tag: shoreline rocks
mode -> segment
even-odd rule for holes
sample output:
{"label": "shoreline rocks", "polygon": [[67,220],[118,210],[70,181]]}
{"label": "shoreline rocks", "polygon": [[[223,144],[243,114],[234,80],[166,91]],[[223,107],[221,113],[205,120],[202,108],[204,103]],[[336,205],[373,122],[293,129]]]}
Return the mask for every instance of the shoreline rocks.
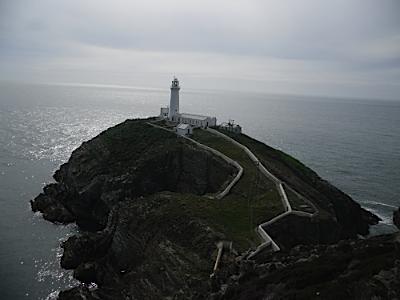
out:
{"label": "shoreline rocks", "polygon": [[[357,233],[366,233],[369,225],[378,221],[376,216],[364,210],[348,196],[331,186],[322,189],[317,177],[300,178],[293,166],[283,168],[286,177],[299,186],[304,182],[304,194],[312,198],[324,199],[326,221],[313,224],[303,224],[298,220],[289,220],[273,229],[276,234],[281,232],[282,244],[287,244],[286,251],[265,256],[273,262],[247,262],[244,253],[232,259],[238,263],[225,271],[224,275],[212,284],[217,291],[220,283],[227,292],[212,294],[209,277],[215,259],[217,242],[226,239],[225,233],[230,231],[222,223],[216,223],[202,213],[194,214],[193,209],[186,201],[189,196],[201,201],[201,196],[218,192],[235,174],[236,170],[221,159],[168,132],[146,125],[147,120],[128,120],[107,130],[74,151],[69,161],[61,166],[54,176],[56,183],[49,184],[31,203],[32,210],[42,212],[45,219],[52,222],[67,223],[76,222],[82,233],[71,237],[61,245],[64,251],[61,261],[62,268],[74,270],[74,277],[86,284],[94,282],[99,286],[95,289],[89,289],[84,285],[60,293],[59,299],[158,299],[172,297],[179,299],[231,299],[227,295],[250,280],[257,274],[261,277],[265,269],[270,272],[290,269],[290,261],[297,266],[310,263],[321,257],[332,258],[328,253],[341,253],[340,262],[346,261],[346,252],[353,252],[353,241],[331,246],[317,244],[335,242],[342,238],[355,237]],[[303,238],[299,241],[317,245],[300,246],[290,242],[291,234],[284,234],[284,227],[296,227]],[[278,295],[284,285],[277,282],[267,288]],[[362,260],[355,257],[350,262],[355,271]],[[352,213],[357,220],[356,228],[348,228]],[[341,221],[340,210],[350,208],[351,212],[346,211],[346,218]],[[379,278],[389,280],[391,275],[383,272]],[[227,275],[242,268],[242,274]],[[342,276],[354,276],[347,270]],[[277,163],[276,168],[280,170],[281,164]],[[260,288],[260,295],[266,291]],[[377,251],[384,251],[374,246]]]}
{"label": "shoreline rocks", "polygon": [[393,222],[395,226],[399,229],[400,229],[400,207],[395,211],[393,213]]}

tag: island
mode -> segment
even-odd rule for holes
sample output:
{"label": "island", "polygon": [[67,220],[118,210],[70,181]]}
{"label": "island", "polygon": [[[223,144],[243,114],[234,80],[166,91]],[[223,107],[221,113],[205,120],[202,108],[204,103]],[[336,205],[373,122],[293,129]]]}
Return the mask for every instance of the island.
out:
{"label": "island", "polygon": [[[242,127],[231,120],[217,125],[217,117],[179,112],[180,84],[178,78],[172,80],[169,106],[160,108],[160,116],[144,119],[130,119],[103,132],[74,151],[67,163],[62,165],[54,174],[55,183],[50,184],[31,202],[32,210],[41,212],[47,221],[65,224],[76,222],[80,231],[62,243],[61,267],[73,270],[74,277],[83,284],[59,294],[59,299],[321,299],[392,299],[398,297],[400,285],[399,233],[368,238],[369,226],[377,224],[380,219],[296,159],[242,133]],[[394,223],[399,226],[399,211],[394,213]]]}
{"label": "island", "polygon": [[359,205],[347,195],[320,177],[301,162],[242,133],[232,132],[217,126],[210,128],[194,128],[190,136],[176,134],[169,121],[161,118],[130,119],[105,131],[75,150],[67,163],[63,164],[54,174],[55,183],[49,184],[31,203],[33,211],[40,211],[46,220],[64,224],[75,222],[81,230],[62,243],[61,267],[74,270],[74,275],[82,284],[59,294],[59,299],[326,299],[393,299],[393,295],[399,297],[399,238],[397,233],[367,238],[369,226],[377,223],[379,218]]}

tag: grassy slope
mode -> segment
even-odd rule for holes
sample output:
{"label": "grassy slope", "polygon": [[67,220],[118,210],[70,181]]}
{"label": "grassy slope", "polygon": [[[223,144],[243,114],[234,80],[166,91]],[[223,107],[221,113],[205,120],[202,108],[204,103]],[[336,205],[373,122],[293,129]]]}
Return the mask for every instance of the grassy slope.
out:
{"label": "grassy slope", "polygon": [[193,138],[198,141],[219,151],[238,162],[243,167],[244,171],[242,178],[237,183],[229,194],[221,200],[206,200],[203,198],[201,203],[189,203],[189,205],[195,205],[197,211],[203,215],[211,222],[217,224],[223,228],[228,237],[238,244],[240,248],[245,249],[249,246],[253,246],[260,241],[254,230],[257,225],[268,220],[284,211],[278,193],[274,184],[263,176],[260,173],[244,152],[238,147],[226,140],[203,130],[195,130]]}
{"label": "grassy slope", "polygon": [[[272,182],[266,180],[256,169],[245,153],[228,141],[202,130],[196,130],[194,138],[201,142],[218,150],[239,162],[244,169],[244,174],[228,196],[221,200],[217,200],[191,194],[185,194],[173,193],[175,201],[171,208],[178,214],[184,213],[198,217],[225,234],[227,238],[233,241],[237,249],[245,250],[260,243],[259,238],[255,231],[257,225],[277,215],[283,211],[278,192]],[[143,120],[130,120],[116,126],[111,130],[103,132],[100,136],[108,149],[111,153],[109,163],[114,168],[123,169],[132,164],[132,160],[136,161],[135,164],[142,160],[152,152],[162,150],[174,149],[179,143],[191,143],[181,139],[178,139],[174,133],[170,133],[150,126]]]}
{"label": "grassy slope", "polygon": [[[315,211],[309,206],[307,202],[306,202],[296,193],[290,188],[286,185],[285,186],[285,191],[289,201],[293,210],[303,211],[311,213]],[[304,205],[308,207],[308,209],[304,209]]]}
{"label": "grassy slope", "polygon": [[[235,134],[224,131],[220,131],[246,146],[259,158],[262,164],[272,171],[273,174],[288,184],[299,193],[306,198],[312,201],[320,210],[320,216],[324,215],[326,210],[331,210],[327,207],[322,206],[329,202],[317,201],[314,200],[320,200],[324,195],[319,192],[315,187],[316,182],[320,180],[319,176],[315,172],[293,157],[281,151],[268,146],[244,134]],[[294,202],[296,208],[304,202],[289,191],[290,197],[289,201]]]}

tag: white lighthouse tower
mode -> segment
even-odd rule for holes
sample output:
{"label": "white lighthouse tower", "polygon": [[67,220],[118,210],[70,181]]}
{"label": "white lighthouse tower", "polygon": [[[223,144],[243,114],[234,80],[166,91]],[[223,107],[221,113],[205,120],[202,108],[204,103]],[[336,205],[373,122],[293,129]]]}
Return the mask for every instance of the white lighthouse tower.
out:
{"label": "white lighthouse tower", "polygon": [[173,121],[174,116],[177,114],[179,114],[179,92],[180,88],[178,79],[175,76],[173,82],[172,80],[171,89],[170,101],[169,112],[169,116],[168,114],[169,120]]}
{"label": "white lighthouse tower", "polygon": [[[164,123],[168,118],[173,124],[172,125],[176,125],[176,131],[178,135],[188,135],[192,134],[193,128],[206,128],[216,126],[217,122],[216,117],[195,114],[185,113],[181,113],[179,110],[179,92],[180,88],[178,79],[175,76],[170,87],[171,92],[170,97],[170,103],[169,107],[161,107],[160,110],[159,120],[164,120]],[[170,126],[169,122],[166,123]]]}

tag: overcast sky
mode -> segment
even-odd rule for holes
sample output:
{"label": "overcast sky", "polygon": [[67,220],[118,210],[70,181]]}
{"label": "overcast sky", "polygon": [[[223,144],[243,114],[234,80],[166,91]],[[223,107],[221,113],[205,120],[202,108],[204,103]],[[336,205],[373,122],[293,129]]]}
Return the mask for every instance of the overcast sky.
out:
{"label": "overcast sky", "polygon": [[156,87],[161,88],[168,86],[172,76],[176,74],[186,88],[197,88],[259,91],[273,93],[285,93],[391,99],[400,99],[400,1],[376,0],[278,0],[274,1],[260,0],[193,1],[161,0],[37,0],[33,1],[13,0],[0,0],[0,79],[58,83],[82,83]]}

